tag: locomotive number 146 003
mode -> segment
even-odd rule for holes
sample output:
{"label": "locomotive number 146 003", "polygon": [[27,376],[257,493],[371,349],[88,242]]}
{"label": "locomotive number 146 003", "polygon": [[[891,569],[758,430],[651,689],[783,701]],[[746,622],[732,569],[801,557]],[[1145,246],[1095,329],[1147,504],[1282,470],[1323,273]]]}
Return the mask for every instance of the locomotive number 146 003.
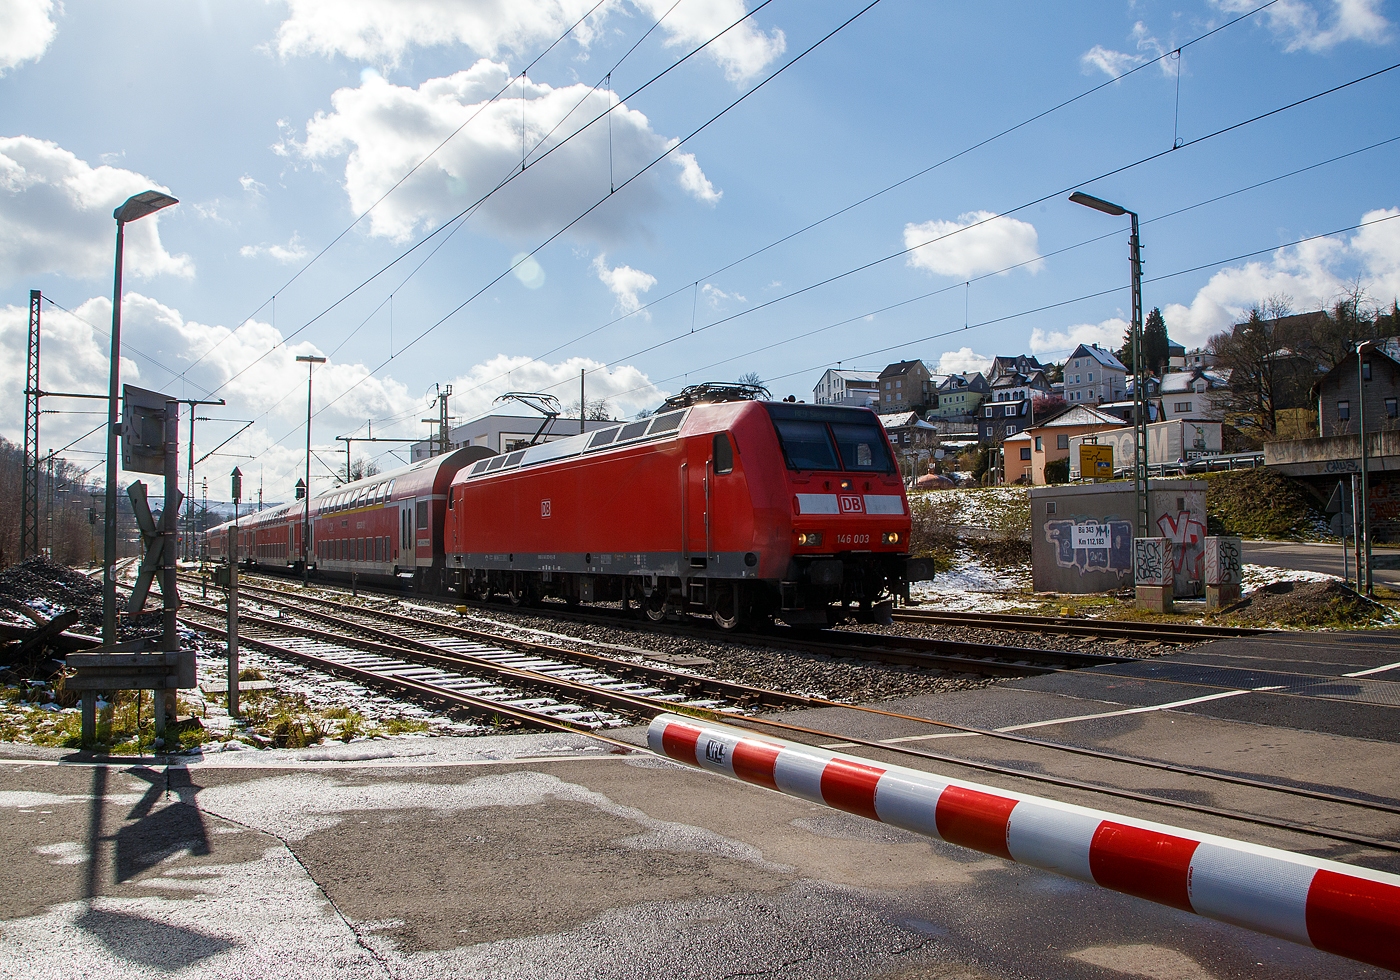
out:
{"label": "locomotive number 146 003", "polygon": [[835,538],[837,545],[858,545],[870,543],[870,534],[836,534]]}

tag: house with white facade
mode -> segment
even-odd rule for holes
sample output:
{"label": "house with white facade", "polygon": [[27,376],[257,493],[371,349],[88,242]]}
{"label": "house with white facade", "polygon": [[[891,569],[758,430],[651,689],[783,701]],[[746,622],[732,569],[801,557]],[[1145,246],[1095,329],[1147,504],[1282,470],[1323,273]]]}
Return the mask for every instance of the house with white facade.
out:
{"label": "house with white facade", "polygon": [[1164,420],[1219,418],[1216,402],[1227,394],[1229,375],[1228,369],[1207,370],[1202,368],[1196,368],[1192,370],[1170,373],[1162,378],[1160,402]]}
{"label": "house with white facade", "polygon": [[1080,344],[1066,360],[1064,366],[1064,397],[1069,404],[1096,404],[1100,402],[1115,402],[1123,399],[1126,389],[1127,369],[1114,354],[1095,345]]}
{"label": "house with white facade", "polygon": [[828,369],[813,389],[813,403],[825,405],[845,405],[873,408],[879,404],[879,372],[838,369]]}

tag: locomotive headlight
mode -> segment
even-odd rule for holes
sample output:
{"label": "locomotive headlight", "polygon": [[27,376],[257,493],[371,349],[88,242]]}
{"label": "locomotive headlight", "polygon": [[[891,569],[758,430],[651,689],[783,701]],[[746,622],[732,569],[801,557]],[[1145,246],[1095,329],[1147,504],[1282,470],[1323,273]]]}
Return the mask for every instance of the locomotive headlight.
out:
{"label": "locomotive headlight", "polygon": [[897,544],[901,541],[901,536],[899,532],[885,532],[882,537],[883,539],[883,543],[889,545]]}
{"label": "locomotive headlight", "polygon": [[823,536],[822,532],[810,531],[806,531],[797,533],[797,544],[800,546],[817,546],[821,544]]}

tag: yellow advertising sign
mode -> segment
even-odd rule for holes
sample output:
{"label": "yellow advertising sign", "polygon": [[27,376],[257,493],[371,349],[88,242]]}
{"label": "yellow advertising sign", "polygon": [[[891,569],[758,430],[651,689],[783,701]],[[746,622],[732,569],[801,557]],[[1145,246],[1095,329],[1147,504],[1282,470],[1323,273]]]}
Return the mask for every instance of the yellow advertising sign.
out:
{"label": "yellow advertising sign", "polygon": [[1113,447],[1109,445],[1082,444],[1080,448],[1080,473],[1082,478],[1105,479],[1111,479],[1113,475]]}

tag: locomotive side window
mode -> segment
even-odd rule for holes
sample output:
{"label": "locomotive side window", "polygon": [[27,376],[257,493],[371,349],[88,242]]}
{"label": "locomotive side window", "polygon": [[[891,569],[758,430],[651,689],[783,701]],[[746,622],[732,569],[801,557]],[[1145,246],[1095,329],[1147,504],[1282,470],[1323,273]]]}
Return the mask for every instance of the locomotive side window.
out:
{"label": "locomotive side window", "polygon": [[819,422],[774,418],[774,422],[789,468],[797,470],[839,470],[836,453],[826,424]]}
{"label": "locomotive side window", "polygon": [[631,423],[621,428],[618,438],[619,442],[639,437],[645,433],[647,428],[651,420],[642,420],[640,421]]}
{"label": "locomotive side window", "polygon": [[726,433],[716,433],[713,439],[713,447],[714,469],[716,474],[725,474],[733,471],[733,448]]}
{"label": "locomotive side window", "polygon": [[421,500],[416,503],[416,515],[415,522],[417,527],[421,529],[427,527],[429,523],[429,502],[425,500]]}
{"label": "locomotive side window", "polygon": [[894,468],[890,460],[881,431],[876,426],[856,423],[832,422],[830,426],[846,470],[893,472]]}
{"label": "locomotive side window", "polygon": [[652,420],[648,434],[653,435],[673,431],[678,429],[684,417],[684,410],[657,416]]}

